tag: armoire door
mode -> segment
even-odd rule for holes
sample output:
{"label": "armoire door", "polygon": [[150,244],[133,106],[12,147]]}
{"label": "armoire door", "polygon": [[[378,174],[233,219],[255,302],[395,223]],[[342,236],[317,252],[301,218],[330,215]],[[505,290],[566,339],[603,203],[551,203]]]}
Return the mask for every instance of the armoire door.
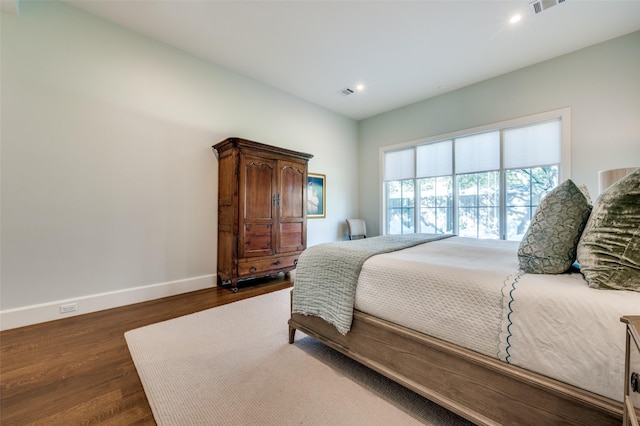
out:
{"label": "armoire door", "polygon": [[276,194],[277,166],[276,161],[248,155],[242,155],[240,166],[239,217],[240,215],[238,251],[239,258],[262,256],[269,256],[275,254],[275,238],[276,228],[275,217],[277,198]]}
{"label": "armoire door", "polygon": [[305,209],[306,203],[306,168],[304,164],[294,162],[282,161],[278,161],[278,183],[277,194],[278,200],[277,221],[278,231],[276,234],[276,253],[292,252],[302,250],[306,247],[306,213]]}

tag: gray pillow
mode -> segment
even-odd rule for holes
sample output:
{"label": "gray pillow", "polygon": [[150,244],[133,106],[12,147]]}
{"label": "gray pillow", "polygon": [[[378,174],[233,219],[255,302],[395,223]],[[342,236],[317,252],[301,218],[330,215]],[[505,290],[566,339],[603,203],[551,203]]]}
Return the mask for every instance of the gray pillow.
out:
{"label": "gray pillow", "polygon": [[577,248],[577,257],[584,275],[590,287],[640,291],[640,169],[626,176],[603,192],[597,200]]}
{"label": "gray pillow", "polygon": [[518,255],[520,268],[527,273],[544,274],[558,274],[567,271],[576,260],[576,247],[591,211],[591,202],[586,187],[578,187],[570,178],[559,185],[544,196],[538,206],[531,222],[518,248]]}

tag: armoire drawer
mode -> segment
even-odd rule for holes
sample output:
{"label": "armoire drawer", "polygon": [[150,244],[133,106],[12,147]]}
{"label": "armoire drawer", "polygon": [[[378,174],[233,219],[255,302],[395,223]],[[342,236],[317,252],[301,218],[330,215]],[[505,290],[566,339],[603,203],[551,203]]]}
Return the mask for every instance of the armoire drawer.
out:
{"label": "armoire drawer", "polygon": [[295,268],[299,255],[293,255],[284,257],[252,261],[240,263],[238,265],[238,272],[241,276],[264,273],[281,269],[290,268]]}

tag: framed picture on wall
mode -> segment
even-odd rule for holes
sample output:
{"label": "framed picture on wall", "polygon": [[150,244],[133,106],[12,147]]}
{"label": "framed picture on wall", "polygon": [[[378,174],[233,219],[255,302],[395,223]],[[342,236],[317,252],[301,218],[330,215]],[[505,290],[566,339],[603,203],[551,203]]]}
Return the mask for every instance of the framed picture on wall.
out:
{"label": "framed picture on wall", "polygon": [[308,173],[307,184],[307,218],[326,218],[326,176],[323,174]]}

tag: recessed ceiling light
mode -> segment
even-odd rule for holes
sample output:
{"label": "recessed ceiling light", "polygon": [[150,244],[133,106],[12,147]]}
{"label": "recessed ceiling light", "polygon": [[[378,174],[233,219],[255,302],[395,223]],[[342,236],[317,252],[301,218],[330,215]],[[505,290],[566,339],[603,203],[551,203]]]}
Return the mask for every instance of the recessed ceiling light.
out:
{"label": "recessed ceiling light", "polygon": [[361,91],[363,91],[365,87],[363,84],[359,84],[356,86],[356,90]]}
{"label": "recessed ceiling light", "polygon": [[513,24],[519,22],[522,18],[522,16],[518,14],[516,14],[510,18],[509,22]]}

